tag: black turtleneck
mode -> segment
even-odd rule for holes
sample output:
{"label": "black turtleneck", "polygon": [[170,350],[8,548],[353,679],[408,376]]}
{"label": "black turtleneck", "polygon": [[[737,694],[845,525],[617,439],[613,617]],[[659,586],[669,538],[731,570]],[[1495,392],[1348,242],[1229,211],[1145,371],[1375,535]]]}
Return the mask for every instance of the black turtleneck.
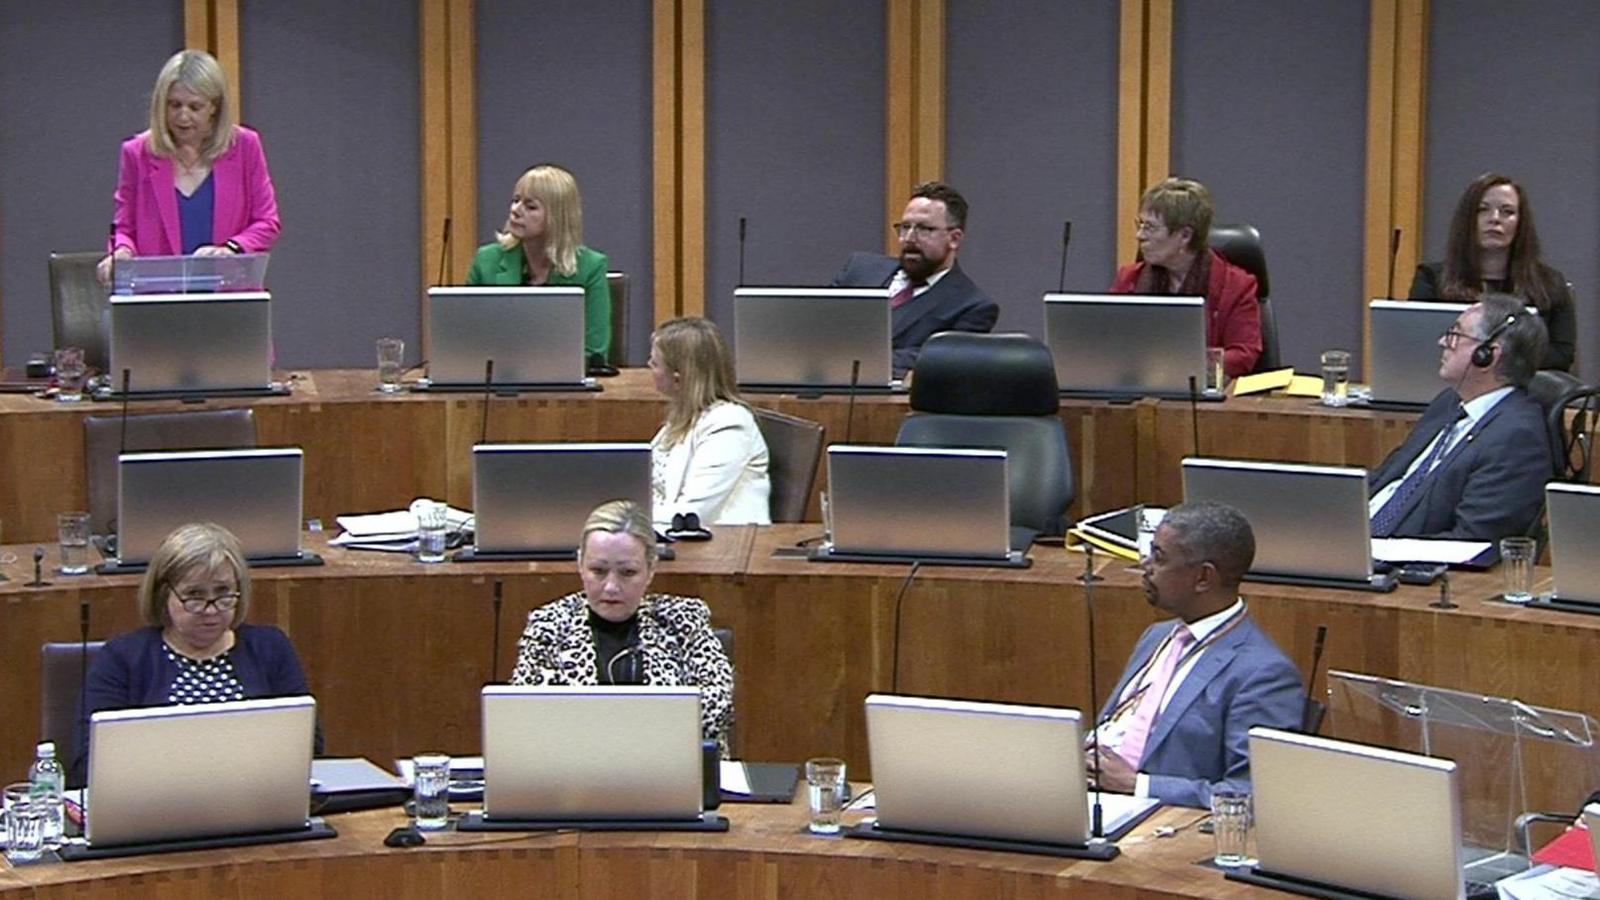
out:
{"label": "black turtleneck", "polygon": [[[616,684],[644,684],[642,659],[638,655],[638,613],[621,622],[612,622],[599,616],[591,609],[588,615],[588,623],[593,634],[596,653],[596,670],[599,683],[603,685]],[[632,652],[623,654],[632,647]]]}

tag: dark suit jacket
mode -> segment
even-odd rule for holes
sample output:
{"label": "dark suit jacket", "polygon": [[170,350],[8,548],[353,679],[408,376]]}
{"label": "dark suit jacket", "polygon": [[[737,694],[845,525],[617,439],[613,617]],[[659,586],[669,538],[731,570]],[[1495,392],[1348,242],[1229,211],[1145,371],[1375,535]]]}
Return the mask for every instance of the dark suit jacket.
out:
{"label": "dark suit jacket", "polygon": [[[1411,500],[1391,535],[1375,535],[1497,541],[1504,536],[1525,534],[1541,512],[1544,485],[1554,473],[1542,407],[1521,389],[1513,389],[1458,441]],[[1402,444],[1369,477],[1369,495],[1403,475],[1414,459],[1424,450],[1443,427],[1455,420],[1460,399],[1453,389],[1446,388],[1432,402]]]}
{"label": "dark suit jacket", "polygon": [[[957,262],[934,286],[892,312],[893,370],[897,377],[912,369],[922,346],[933,334],[944,331],[991,332],[998,317],[998,307],[961,269]],[[831,284],[838,287],[884,287],[889,285],[899,267],[898,259],[878,254],[856,252],[851,255],[845,266]]]}
{"label": "dark suit jacket", "polygon": [[[1149,795],[1166,803],[1208,809],[1213,789],[1250,790],[1247,729],[1258,725],[1297,731],[1302,725],[1306,695],[1296,668],[1269,637],[1249,617],[1213,642],[1202,654],[1154,722],[1137,771],[1149,775]],[[1107,720],[1131,678],[1142,668],[1179,621],[1174,619],[1155,623],[1142,634],[1114,691],[1100,712],[1100,722]]]}

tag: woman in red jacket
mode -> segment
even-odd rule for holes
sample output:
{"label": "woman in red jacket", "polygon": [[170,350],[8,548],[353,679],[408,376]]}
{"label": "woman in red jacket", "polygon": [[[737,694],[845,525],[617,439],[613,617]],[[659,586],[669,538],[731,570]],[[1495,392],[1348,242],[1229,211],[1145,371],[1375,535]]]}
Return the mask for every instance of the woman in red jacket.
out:
{"label": "woman in red jacket", "polygon": [[1207,242],[1214,206],[1207,189],[1197,181],[1173,177],[1148,189],[1141,199],[1136,229],[1142,260],[1120,269],[1110,289],[1113,293],[1204,296],[1207,316],[1207,345],[1224,349],[1224,370],[1230,379],[1251,373],[1262,350],[1262,342],[1256,278],[1209,247]]}

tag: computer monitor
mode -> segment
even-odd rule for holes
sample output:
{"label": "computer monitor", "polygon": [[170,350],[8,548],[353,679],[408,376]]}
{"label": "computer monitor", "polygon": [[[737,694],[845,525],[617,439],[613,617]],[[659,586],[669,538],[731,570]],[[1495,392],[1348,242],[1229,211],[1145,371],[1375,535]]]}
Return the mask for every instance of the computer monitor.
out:
{"label": "computer monitor", "polygon": [[830,391],[848,390],[852,382],[852,368],[857,366],[855,389],[864,392],[882,392],[901,387],[892,375],[891,318],[888,288],[742,288],[734,290],[734,345],[736,378],[740,389],[757,392]]}
{"label": "computer monitor", "polygon": [[493,443],[473,447],[473,500],[475,515],[475,538],[472,553],[457,555],[462,559],[519,558],[575,558],[584,522],[597,506],[612,500],[631,500],[647,512],[652,508],[652,457],[649,443]]}
{"label": "computer monitor", "polygon": [[1197,393],[1205,388],[1206,344],[1206,320],[1203,297],[1046,293],[1044,300],[1046,342],[1054,359],[1058,384],[1063,395],[1128,399],[1140,397],[1189,397],[1192,378]]}
{"label": "computer monitor", "polygon": [[1562,602],[1586,604],[1600,609],[1600,486],[1570,483],[1551,482],[1546,485],[1551,563],[1554,585],[1553,598]]}
{"label": "computer monitor", "polygon": [[1247,578],[1310,583],[1336,587],[1393,588],[1392,578],[1374,576],[1368,513],[1366,469],[1193,457],[1182,460],[1184,502],[1217,501],[1237,508],[1251,524],[1257,545],[1254,563]]}
{"label": "computer monitor", "polygon": [[279,834],[286,840],[308,830],[309,790],[316,707],[313,697],[300,696],[96,712],[90,720],[86,837],[90,849],[242,835]]}
{"label": "computer monitor", "polygon": [[831,445],[827,452],[831,537],[811,553],[813,560],[897,561],[945,564],[1026,565],[1026,547],[1013,549],[1006,451],[989,449]]}
{"label": "computer monitor", "polygon": [[592,379],[587,379],[584,346],[585,306],[583,288],[576,286],[508,287],[437,287],[428,289],[431,346],[427,390],[483,390],[487,362],[493,360],[492,382],[497,388],[515,390],[583,390],[596,388]]}
{"label": "computer monitor", "polygon": [[1375,299],[1369,303],[1371,346],[1370,370],[1372,402],[1377,405],[1424,407],[1446,386],[1439,378],[1439,338],[1469,306],[1461,303]]}
{"label": "computer monitor", "polygon": [[117,571],[147,564],[168,534],[179,526],[195,522],[214,522],[236,535],[249,562],[262,565],[290,565],[317,560],[300,549],[304,454],[300,448],[254,448],[250,449],[124,453],[119,456]]}
{"label": "computer monitor", "polygon": [[110,297],[110,384],[99,396],[120,395],[122,371],[127,370],[131,396],[196,395],[249,395],[284,392],[282,386],[272,384],[270,364],[272,349],[270,294],[263,292],[197,294],[159,294]]}

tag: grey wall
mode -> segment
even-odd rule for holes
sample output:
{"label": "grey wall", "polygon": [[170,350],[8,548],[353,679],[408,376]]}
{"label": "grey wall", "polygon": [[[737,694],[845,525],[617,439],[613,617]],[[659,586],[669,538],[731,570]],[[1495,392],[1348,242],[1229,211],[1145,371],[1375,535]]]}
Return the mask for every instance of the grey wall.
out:
{"label": "grey wall", "polygon": [[21,365],[29,352],[47,351],[53,345],[46,260],[50,252],[103,249],[112,212],[120,141],[147,127],[149,91],[164,60],[183,45],[182,4],[176,0],[133,4],[111,0],[59,0],[49,3],[5,3],[0,6],[0,97],[6,98],[0,118],[0,299],[0,354],[8,365]]}
{"label": "grey wall", "polygon": [[[1248,221],[1262,232],[1284,363],[1305,371],[1316,371],[1320,350],[1336,347],[1352,350],[1360,366],[1363,253],[1368,4],[1334,0],[1283,3],[1278,0],[1238,0],[1230,3],[1174,4],[1171,166],[1174,172],[1206,182],[1217,204],[1216,222]],[[1474,50],[1474,65],[1482,61],[1485,47]],[[1435,15],[1448,4],[1434,4]]]}
{"label": "grey wall", "polygon": [[853,250],[881,251],[887,233],[883,215],[885,14],[882,3],[859,0],[810,0],[804,3],[708,3],[706,27],[706,206],[707,310],[732,340],[732,293],[738,282],[738,218],[747,216],[746,281],[752,284],[826,285]]}
{"label": "grey wall", "polygon": [[1067,276],[1068,290],[1101,291],[1115,274],[1118,10],[1115,4],[1068,4],[1047,0],[993,4],[967,0],[953,0],[947,8],[946,150],[948,181],[964,194],[972,209],[961,255],[962,268],[1002,307],[997,330],[1023,330],[1043,337],[1041,294],[1058,286],[1063,220],[1074,222]]}
{"label": "grey wall", "polygon": [[408,361],[417,359],[419,327],[419,165],[418,30],[415,4],[375,0],[250,0],[241,4],[240,38],[243,121],[261,133],[284,227],[274,250],[267,283],[273,295],[273,328],[279,366],[375,367],[374,339],[387,335],[406,339]]}
{"label": "grey wall", "polygon": [[1600,375],[1600,340],[1595,333],[1597,295],[1600,291],[1600,79],[1600,4],[1542,0],[1505,4],[1483,0],[1456,0],[1431,5],[1425,183],[1425,258],[1442,258],[1450,216],[1466,182],[1487,170],[1501,171],[1523,184],[1532,203],[1545,259],[1574,283],[1579,327],[1579,374],[1588,382]]}
{"label": "grey wall", "polygon": [[646,357],[653,316],[652,240],[652,50],[650,4],[627,0],[497,0],[477,4],[478,222],[456,224],[455,241],[488,242],[505,220],[515,178],[534,162],[555,162],[575,173],[583,203],[585,244],[608,254],[610,268],[630,276],[629,362],[641,365]]}

